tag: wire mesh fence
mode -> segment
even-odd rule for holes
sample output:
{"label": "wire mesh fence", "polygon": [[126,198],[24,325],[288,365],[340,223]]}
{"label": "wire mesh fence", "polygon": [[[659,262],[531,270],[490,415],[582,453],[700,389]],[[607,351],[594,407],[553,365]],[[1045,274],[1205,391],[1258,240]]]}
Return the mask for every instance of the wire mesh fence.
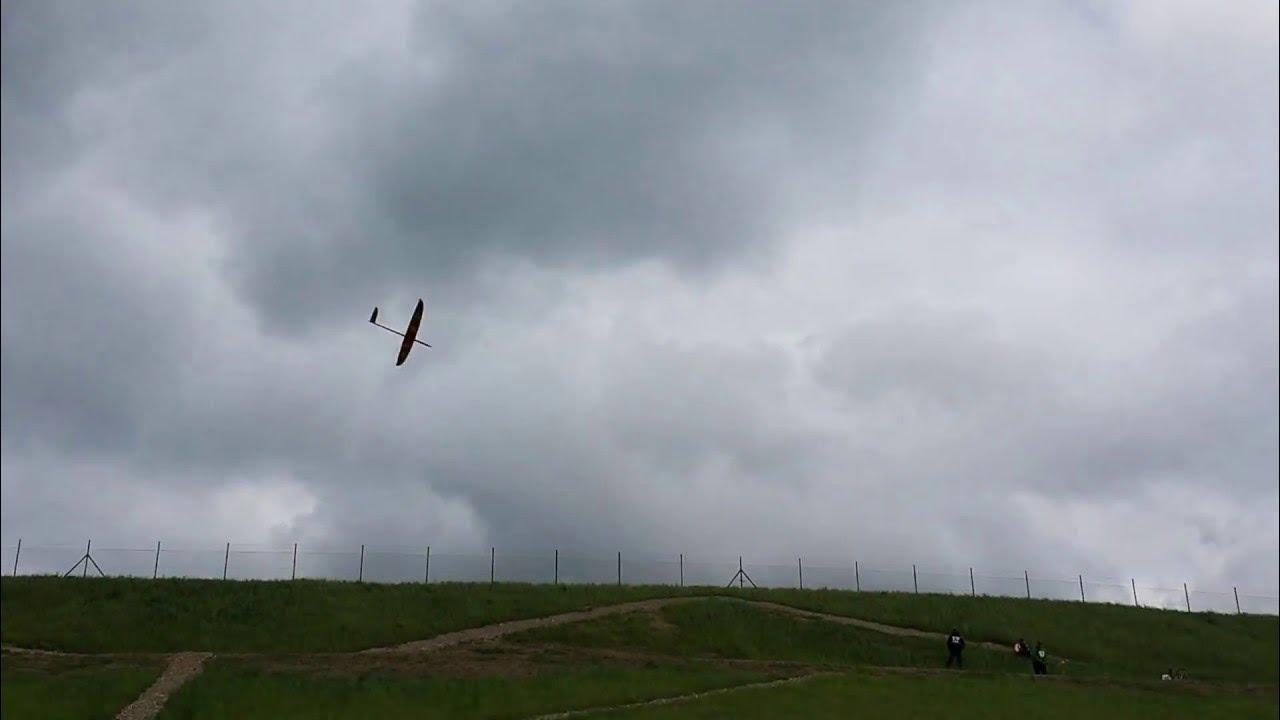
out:
{"label": "wire mesh fence", "polygon": [[1078,575],[1073,578],[1045,576],[1026,570],[1014,573],[969,569],[960,572],[918,565],[891,566],[828,559],[783,561],[693,555],[588,554],[553,549],[541,554],[500,552],[496,547],[483,552],[458,553],[425,547],[363,545],[351,548],[300,547],[296,544],[284,547],[234,543],[202,547],[166,546],[161,541],[150,547],[93,546],[92,542],[27,544],[3,546],[3,575],[54,575],[242,580],[282,580],[315,579],[378,583],[495,582],[701,586],[819,589],[1009,597],[1119,604],[1195,612],[1280,615],[1280,597],[1252,592],[1194,587],[1139,584],[1136,579]]}

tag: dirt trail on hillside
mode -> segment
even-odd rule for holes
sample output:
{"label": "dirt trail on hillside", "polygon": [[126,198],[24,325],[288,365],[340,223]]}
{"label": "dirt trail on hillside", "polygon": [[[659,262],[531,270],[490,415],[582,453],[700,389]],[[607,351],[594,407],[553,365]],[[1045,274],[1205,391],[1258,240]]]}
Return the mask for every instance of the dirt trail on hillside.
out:
{"label": "dirt trail on hillside", "polygon": [[361,653],[410,653],[427,652],[467,642],[490,640],[532,629],[588,620],[633,611],[655,610],[666,605],[703,600],[708,598],[689,596],[674,598],[659,598],[624,603],[579,611],[574,611],[548,616],[511,621],[446,633],[428,639],[408,642],[393,646],[368,649]]}
{"label": "dirt trail on hillside", "polygon": [[539,715],[528,720],[557,720],[638,708],[671,704],[753,689],[762,689],[803,682],[822,677],[837,675],[833,672],[818,672],[808,674],[705,691],[613,706],[597,707]]}
{"label": "dirt trail on hillside", "polygon": [[116,716],[117,720],[151,720],[157,716],[170,696],[186,683],[200,673],[203,663],[213,654],[205,652],[183,652],[173,655],[168,665],[159,678],[132,703],[124,709]]}
{"label": "dirt trail on hillside", "polygon": [[[634,611],[652,611],[670,605],[709,600],[722,600],[745,604],[797,617],[824,620],[896,636],[936,639],[945,639],[945,633],[893,626],[846,616],[806,610],[778,603],[721,596],[686,596],[669,598],[657,598],[547,616],[505,622],[447,633],[423,640],[411,641],[393,646],[368,649],[361,653],[411,653],[428,652],[462,643],[497,639],[512,634],[534,629],[587,620]],[[1008,650],[1006,646],[997,643],[977,641],[973,644],[989,649]]]}
{"label": "dirt trail on hillside", "polygon": [[[440,634],[427,639],[411,641],[391,646],[372,648],[356,652],[355,654],[383,653],[414,653],[429,652],[463,643],[496,639],[528,630],[587,620],[634,611],[652,611],[671,605],[712,600],[721,600],[754,606],[797,617],[824,620],[890,635],[931,639],[945,639],[945,633],[889,625],[848,616],[808,610],[773,602],[713,595],[656,598],[567,612],[548,616],[508,621]],[[34,649],[3,645],[0,649],[6,652],[69,657],[102,657],[131,655],[122,653],[84,653]],[[1008,647],[998,643],[972,640],[971,644],[990,649],[1005,651]],[[161,653],[134,653],[132,655],[153,655]],[[242,656],[254,653],[233,653]]]}
{"label": "dirt trail on hillside", "polygon": [[[383,655],[428,653],[460,644],[493,640],[524,631],[637,611],[654,611],[667,606],[693,602],[721,600],[745,604],[796,617],[828,621],[895,636],[935,639],[945,639],[945,633],[893,626],[846,616],[807,610],[772,602],[720,596],[682,596],[635,601],[540,617],[508,621],[446,633],[426,639],[350,653],[337,653],[333,655]],[[215,655],[210,652],[187,651],[169,655],[171,661],[156,682],[116,717],[120,720],[149,720],[157,716],[170,696],[200,672],[205,661]],[[633,704],[637,706],[674,702],[755,687],[766,687],[808,679],[828,673],[817,673],[784,679]],[[3,645],[4,652],[44,656],[77,657],[107,657],[124,655],[119,653],[77,653],[23,648]],[[973,644],[986,648],[1004,651],[1009,649],[996,643],[978,641]],[[587,710],[545,716],[546,718],[573,717]],[[239,657],[269,654],[265,653],[233,653]]]}

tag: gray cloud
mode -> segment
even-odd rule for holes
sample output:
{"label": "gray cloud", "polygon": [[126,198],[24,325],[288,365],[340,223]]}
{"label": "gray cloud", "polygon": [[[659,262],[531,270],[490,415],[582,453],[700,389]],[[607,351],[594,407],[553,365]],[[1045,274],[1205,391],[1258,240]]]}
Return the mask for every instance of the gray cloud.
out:
{"label": "gray cloud", "polygon": [[[3,541],[115,536],[125,541],[246,542],[488,549],[661,552],[845,562],[1107,574],[1223,586],[1248,580],[1277,593],[1278,354],[1275,9],[1020,5],[612,6],[381,5],[358,17],[339,4],[201,6],[5,4],[3,21]],[[393,338],[363,323],[371,304],[400,324],[418,297],[427,298],[426,348],[395,369]]]}

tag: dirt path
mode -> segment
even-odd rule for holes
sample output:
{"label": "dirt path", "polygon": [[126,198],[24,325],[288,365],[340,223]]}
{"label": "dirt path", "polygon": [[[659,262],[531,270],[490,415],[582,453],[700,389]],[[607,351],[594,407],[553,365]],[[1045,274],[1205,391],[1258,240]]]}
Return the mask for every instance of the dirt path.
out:
{"label": "dirt path", "polygon": [[688,596],[675,598],[660,598],[630,602],[579,611],[566,612],[555,615],[504,622],[442,634],[428,639],[408,642],[393,646],[365,650],[360,653],[411,653],[428,652],[462,643],[495,639],[532,629],[588,620],[632,611],[657,609],[666,605],[705,600],[705,597]]}
{"label": "dirt path", "polygon": [[[344,655],[377,655],[426,653],[466,643],[491,640],[528,630],[588,620],[635,611],[656,610],[670,605],[711,600],[723,600],[745,604],[796,617],[829,621],[895,636],[941,639],[945,637],[944,633],[894,626],[851,617],[807,610],[772,602],[720,596],[683,596],[636,601],[541,617],[509,621],[446,633],[422,640],[412,641],[388,647],[373,648]],[[168,666],[157,681],[116,717],[122,720],[148,720],[157,716],[170,695],[199,673],[205,660],[213,656],[211,652],[182,652],[172,655]],[[755,687],[766,687],[808,679],[830,673],[819,673],[790,678],[610,708],[615,709],[679,701]],[[28,649],[5,645],[3,651],[19,654],[70,657],[106,657],[119,654],[105,653],[97,654]],[[1008,649],[1001,644],[978,641],[975,645],[1002,651]],[[602,711],[602,709],[543,716],[548,718],[573,717],[577,714]],[[242,657],[252,654],[236,653]]]}
{"label": "dirt path", "polygon": [[[891,635],[944,640],[947,634],[888,625],[856,618],[801,609],[777,603],[720,596],[685,596],[637,601],[548,616],[511,621],[447,633],[424,640],[412,641],[393,646],[365,650],[361,653],[411,653],[428,652],[462,643],[495,639],[532,629],[588,620],[632,611],[655,610],[666,606],[697,601],[722,600],[750,605],[797,617],[829,621]],[[1009,650],[1006,646],[997,643],[977,641],[972,643],[992,650]]]}
{"label": "dirt path", "polygon": [[173,655],[167,667],[158,679],[139,697],[116,716],[117,720],[151,720],[158,715],[168,698],[183,685],[200,673],[203,663],[213,654],[205,652],[184,652]]}
{"label": "dirt path", "polygon": [[[759,601],[728,598],[733,601],[747,603],[793,616],[824,620],[891,635],[932,639],[946,639],[946,633],[926,631],[884,624],[841,615],[837,615],[806,610],[786,605],[765,601]],[[968,644],[1001,651],[1011,650],[1011,648],[1002,644],[984,641],[972,641]]]}
{"label": "dirt path", "polygon": [[831,672],[820,672],[809,674],[718,689],[613,706],[598,707],[540,715],[528,720],[560,720],[566,718],[574,718],[601,713],[686,702],[703,698],[748,690],[768,688],[808,681],[816,678],[837,675]]}

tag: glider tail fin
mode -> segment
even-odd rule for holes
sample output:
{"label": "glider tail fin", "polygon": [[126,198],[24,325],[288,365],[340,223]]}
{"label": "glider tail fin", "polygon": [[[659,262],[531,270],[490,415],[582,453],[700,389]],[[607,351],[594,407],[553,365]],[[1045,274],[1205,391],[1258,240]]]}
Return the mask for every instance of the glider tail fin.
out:
{"label": "glider tail fin", "polygon": [[377,317],[378,313],[378,308],[375,306],[369,321],[376,324]]}

